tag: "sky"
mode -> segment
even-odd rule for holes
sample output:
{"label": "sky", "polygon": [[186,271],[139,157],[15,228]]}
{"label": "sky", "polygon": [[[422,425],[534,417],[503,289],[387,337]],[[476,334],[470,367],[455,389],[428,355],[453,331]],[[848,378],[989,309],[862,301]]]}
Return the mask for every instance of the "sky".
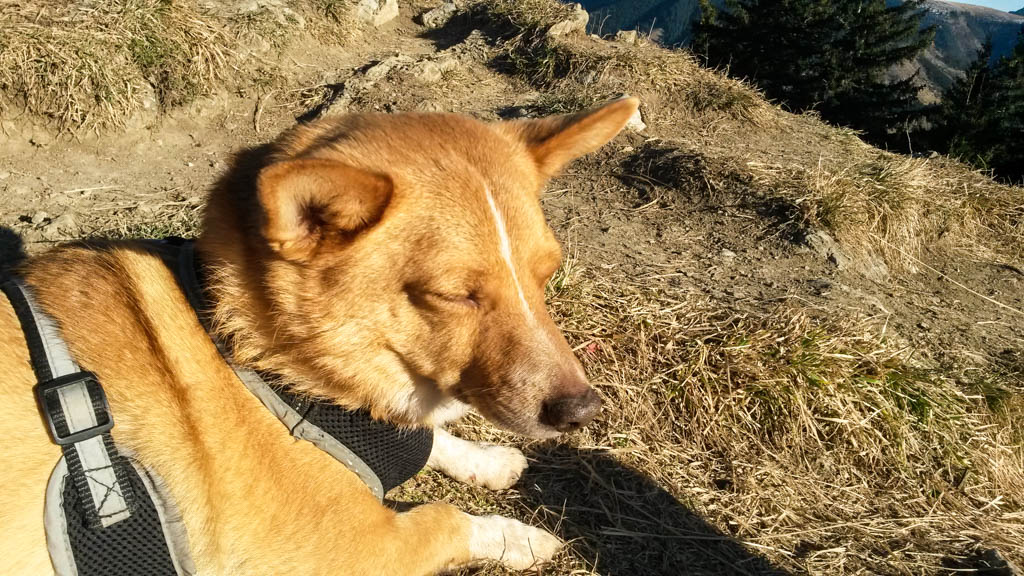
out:
{"label": "sky", "polygon": [[984,6],[1006,11],[1014,11],[1023,7],[1024,7],[1024,0],[959,0],[959,2]]}

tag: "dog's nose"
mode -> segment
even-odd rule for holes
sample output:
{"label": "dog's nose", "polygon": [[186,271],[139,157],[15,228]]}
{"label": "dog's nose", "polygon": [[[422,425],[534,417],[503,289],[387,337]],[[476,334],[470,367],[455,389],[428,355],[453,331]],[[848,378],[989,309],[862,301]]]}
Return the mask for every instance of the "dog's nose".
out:
{"label": "dog's nose", "polygon": [[590,423],[601,410],[602,402],[592,387],[587,387],[583,394],[574,396],[566,396],[545,400],[542,405],[541,416],[541,422],[556,429],[560,432],[568,432],[576,430]]}

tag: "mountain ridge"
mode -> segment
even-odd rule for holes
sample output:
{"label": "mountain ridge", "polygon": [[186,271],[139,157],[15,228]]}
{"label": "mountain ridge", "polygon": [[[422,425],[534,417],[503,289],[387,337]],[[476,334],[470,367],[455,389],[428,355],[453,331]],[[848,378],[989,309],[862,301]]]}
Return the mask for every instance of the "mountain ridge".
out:
{"label": "mountain ridge", "polygon": [[[905,77],[919,70],[924,83],[923,98],[929,101],[936,100],[942,92],[960,77],[976,56],[986,38],[991,38],[993,43],[993,61],[1011,52],[1024,25],[1024,8],[1014,13],[989,8],[942,0],[927,0],[922,24],[926,26],[936,25],[936,41],[917,60],[892,71],[895,77]],[[700,14],[700,0],[583,0],[582,4],[591,14],[590,32],[604,34],[625,29],[635,29],[651,34],[652,38],[666,45],[688,45],[692,39],[693,26]],[[724,0],[712,0],[718,6],[724,5]]]}

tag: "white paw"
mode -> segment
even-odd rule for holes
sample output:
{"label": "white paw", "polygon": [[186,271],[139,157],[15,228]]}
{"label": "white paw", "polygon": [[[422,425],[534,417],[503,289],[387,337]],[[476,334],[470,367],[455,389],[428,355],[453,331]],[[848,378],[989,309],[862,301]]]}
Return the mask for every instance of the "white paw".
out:
{"label": "white paw", "polygon": [[434,446],[428,464],[456,480],[494,490],[505,489],[515,484],[528,466],[527,458],[517,449],[510,447],[475,443],[457,438],[445,432],[438,430],[435,434]]}
{"label": "white paw", "polygon": [[475,560],[488,560],[497,561],[514,570],[523,570],[546,563],[554,557],[563,544],[560,539],[544,530],[524,524],[516,520],[495,515],[483,517],[473,517],[470,545],[470,552]]}
{"label": "white paw", "polygon": [[468,477],[464,479],[458,478],[459,480],[494,490],[506,489],[514,485],[519,479],[528,466],[527,460],[520,450],[510,447],[491,445],[480,445],[479,450],[468,467]]}

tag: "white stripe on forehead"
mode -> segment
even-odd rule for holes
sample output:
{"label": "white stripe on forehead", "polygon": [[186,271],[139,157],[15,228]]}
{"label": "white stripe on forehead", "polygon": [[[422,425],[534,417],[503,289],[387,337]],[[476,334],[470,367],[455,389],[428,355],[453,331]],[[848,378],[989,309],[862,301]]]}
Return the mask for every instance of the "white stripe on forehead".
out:
{"label": "white stripe on forehead", "polygon": [[500,252],[505,263],[510,272],[517,291],[520,302],[527,319],[531,324],[536,321],[526,299],[514,265],[509,237],[506,228],[501,211],[497,206],[489,188],[485,186],[484,189],[490,210],[494,220],[499,239]]}

